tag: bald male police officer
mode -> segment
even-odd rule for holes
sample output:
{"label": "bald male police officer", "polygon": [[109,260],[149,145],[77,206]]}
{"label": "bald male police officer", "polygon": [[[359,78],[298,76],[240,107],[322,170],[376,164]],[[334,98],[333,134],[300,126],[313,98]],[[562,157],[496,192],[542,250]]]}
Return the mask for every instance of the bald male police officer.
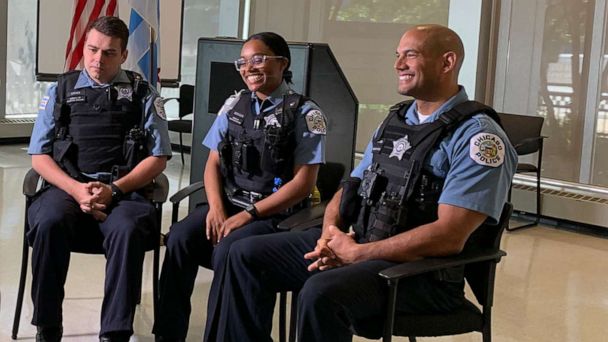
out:
{"label": "bald male police officer", "polygon": [[71,251],[90,249],[92,241],[103,240],[103,251],[107,259],[104,296],[101,313],[100,341],[127,341],[133,332],[132,324],[141,281],[144,251],[159,239],[150,233],[156,230],[154,207],[143,195],[143,188],[162,172],[171,153],[166,121],[162,101],[157,92],[139,74],[120,69],[127,57],[128,28],[118,17],[101,17],[88,26],[84,48],[85,70],[69,72],[59,76],[57,83],[50,87],[40,106],[28,152],[32,157],[32,166],[49,185],[37,195],[27,214],[30,225],[26,238],[33,248],[32,265],[32,297],[34,304],[32,323],[37,326],[37,341],[60,341],[62,334],[62,301]]}

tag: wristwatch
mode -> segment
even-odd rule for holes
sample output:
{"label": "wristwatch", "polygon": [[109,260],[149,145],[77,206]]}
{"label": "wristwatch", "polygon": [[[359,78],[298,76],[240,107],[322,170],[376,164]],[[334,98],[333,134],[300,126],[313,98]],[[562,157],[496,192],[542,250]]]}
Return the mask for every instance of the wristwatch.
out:
{"label": "wristwatch", "polygon": [[110,184],[111,189],[111,193],[112,203],[116,204],[117,203],[124,198],[124,194],[120,188],[113,183]]}
{"label": "wristwatch", "polygon": [[251,204],[245,208],[245,211],[251,215],[253,219],[255,219],[259,218],[259,214],[257,210],[257,209],[253,203]]}

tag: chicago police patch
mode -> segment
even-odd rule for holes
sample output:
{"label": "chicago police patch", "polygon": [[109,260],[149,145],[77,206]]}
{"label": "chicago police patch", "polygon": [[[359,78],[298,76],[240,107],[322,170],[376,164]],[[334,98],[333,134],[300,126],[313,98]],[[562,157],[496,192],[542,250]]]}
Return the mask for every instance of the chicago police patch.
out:
{"label": "chicago police patch", "polygon": [[161,97],[157,97],[154,101],[154,105],[156,112],[156,113],[161,119],[166,120],[166,115],[164,107],[163,98]]}
{"label": "chicago police patch", "polygon": [[318,110],[310,110],[306,115],[306,122],[308,130],[312,133],[316,134],[325,135],[327,130],[325,119],[324,115]]}
{"label": "chicago police patch", "polygon": [[474,160],[478,164],[493,167],[499,167],[504,161],[505,149],[504,144],[501,138],[494,134],[488,133],[479,133],[471,138],[469,146],[470,152],[470,158]]}

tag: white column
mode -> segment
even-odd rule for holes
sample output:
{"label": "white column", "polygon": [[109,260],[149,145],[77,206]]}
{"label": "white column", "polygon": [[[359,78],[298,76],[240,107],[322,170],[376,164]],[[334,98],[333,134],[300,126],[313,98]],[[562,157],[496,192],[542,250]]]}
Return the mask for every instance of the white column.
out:
{"label": "white column", "polygon": [[470,99],[475,99],[476,82],[476,78],[479,54],[479,46],[482,0],[459,0],[455,1],[450,1],[448,19],[448,26],[460,36],[464,44],[465,56],[464,62],[459,75],[459,83],[464,86]]}

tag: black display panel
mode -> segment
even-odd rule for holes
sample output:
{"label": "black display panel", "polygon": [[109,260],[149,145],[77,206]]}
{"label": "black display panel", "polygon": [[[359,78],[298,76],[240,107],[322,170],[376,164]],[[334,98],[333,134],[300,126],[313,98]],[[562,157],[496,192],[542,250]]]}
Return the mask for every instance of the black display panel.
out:
{"label": "black display panel", "polygon": [[[315,43],[299,43],[289,42],[291,57],[291,69],[293,76],[291,88],[297,92],[310,97],[318,104],[327,117],[326,161],[342,164],[347,171],[344,176],[348,177],[353,166],[358,106],[357,99],[328,45]],[[204,168],[209,152],[201,143],[215,119],[219,110],[227,97],[233,94],[235,90],[246,88],[239,74],[234,67],[233,61],[239,58],[243,42],[239,39],[209,38],[200,38],[198,42],[195,105],[194,114],[194,128],[192,136],[192,147],[190,178],[191,183],[203,180]],[[202,192],[190,197],[190,210],[204,198]]]}
{"label": "black display panel", "polygon": [[221,62],[211,62],[210,67],[210,79],[215,80],[212,87],[209,87],[209,92],[208,99],[209,97],[208,113],[213,114],[217,114],[227,98],[242,89],[246,89],[246,86],[242,79],[239,72],[236,69],[233,63]]}

